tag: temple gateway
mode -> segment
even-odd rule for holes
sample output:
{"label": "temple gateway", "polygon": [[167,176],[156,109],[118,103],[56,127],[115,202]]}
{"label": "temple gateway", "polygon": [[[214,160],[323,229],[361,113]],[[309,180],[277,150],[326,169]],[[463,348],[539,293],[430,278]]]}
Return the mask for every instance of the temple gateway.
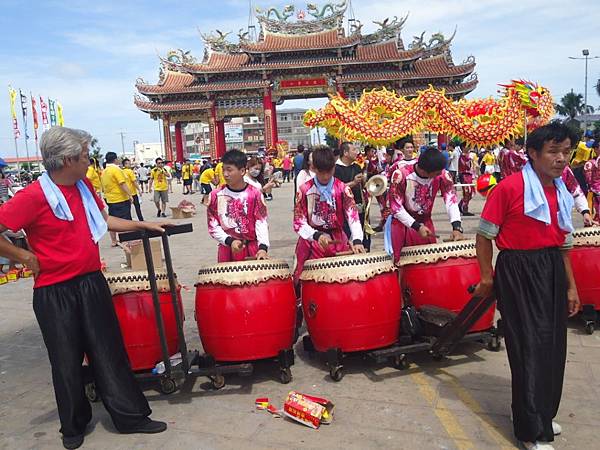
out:
{"label": "temple gateway", "polygon": [[[203,60],[198,60],[187,51],[173,49],[160,61],[159,82],[155,85],[138,78],[136,85],[135,105],[154,119],[162,120],[167,159],[181,161],[183,157],[182,125],[192,122],[208,122],[210,133],[210,151],[213,158],[221,157],[226,150],[224,123],[234,117],[264,116],[265,144],[268,149],[278,143],[276,107],[285,100],[324,97],[337,92],[350,98],[359,97],[363,91],[384,86],[408,97],[431,84],[438,89],[444,88],[447,95],[458,99],[476,88],[475,60],[472,55],[459,65],[453,63],[450,48],[454,34],[448,39],[438,32],[426,40],[424,31],[406,46],[400,34],[407,18],[388,18],[376,24],[379,29],[369,34],[363,34],[361,21],[350,19],[347,32],[343,25],[348,4],[345,0],[337,4],[327,4],[321,7],[309,3],[305,11],[288,4],[284,9],[255,10],[260,32],[239,30],[236,43],[230,41],[230,32],[217,31],[202,35],[205,46]],[[175,126],[176,156],[172,155],[171,125]]]}

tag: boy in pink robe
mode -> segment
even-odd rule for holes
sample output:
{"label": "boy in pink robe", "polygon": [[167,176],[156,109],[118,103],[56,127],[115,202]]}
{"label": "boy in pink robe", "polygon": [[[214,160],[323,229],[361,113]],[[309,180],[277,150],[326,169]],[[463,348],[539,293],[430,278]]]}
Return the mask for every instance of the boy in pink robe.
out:
{"label": "boy in pink robe", "polygon": [[386,224],[386,234],[391,236],[391,244],[395,261],[399,260],[401,250],[405,246],[409,246],[436,243],[435,229],[431,217],[434,201],[438,191],[441,191],[453,229],[452,240],[459,240],[463,238],[460,213],[458,206],[458,201],[451,176],[445,169],[446,160],[443,154],[433,147],[429,147],[420,154],[417,163],[398,168],[392,175],[391,185],[389,191],[389,202],[392,216],[388,220]]}
{"label": "boy in pink robe", "polygon": [[589,191],[592,192],[593,198],[594,222],[600,222],[600,155],[598,158],[587,161],[584,166],[584,176],[585,176]]}
{"label": "boy in pink robe", "polygon": [[[294,215],[293,227],[299,238],[296,248],[297,265],[294,274],[294,279],[297,284],[306,260],[334,256],[338,253],[351,249],[354,253],[365,253],[362,243],[363,233],[358,211],[351,191],[343,182],[333,176],[335,168],[335,157],[332,150],[327,146],[316,146],[312,154],[312,160],[316,176],[301,186],[297,194]],[[348,239],[344,231],[344,219],[348,222],[351,233],[352,243],[348,243]]]}
{"label": "boy in pink robe", "polygon": [[268,259],[269,237],[266,205],[262,194],[257,188],[245,182],[244,177],[246,172],[247,156],[239,150],[230,150],[222,157],[223,167],[223,174],[227,184],[211,192],[207,213],[208,229],[210,236],[219,242],[218,251],[218,262],[242,261],[249,257],[254,257],[258,259]]}

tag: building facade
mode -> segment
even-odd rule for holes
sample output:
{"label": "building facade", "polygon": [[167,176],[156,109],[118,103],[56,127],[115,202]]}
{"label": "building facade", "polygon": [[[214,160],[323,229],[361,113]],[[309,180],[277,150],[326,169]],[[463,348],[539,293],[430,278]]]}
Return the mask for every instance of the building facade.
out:
{"label": "building facade", "polygon": [[[261,31],[255,40],[249,32],[239,31],[237,43],[228,40],[230,33],[217,32],[203,35],[206,50],[200,61],[184,50],[171,51],[161,61],[158,84],[152,84],[138,78],[136,85],[138,93],[134,100],[137,107],[155,120],[162,120],[167,150],[175,147],[175,159],[180,160],[184,158],[183,124],[197,122],[208,124],[210,152],[213,157],[220,157],[228,146],[225,124],[237,117],[261,117],[265,147],[274,147],[279,140],[277,107],[285,100],[323,97],[337,93],[352,98],[358,98],[363,90],[384,87],[409,97],[431,85],[454,98],[459,98],[476,88],[475,61],[472,56],[460,64],[454,63],[449,49],[454,36],[447,39],[440,33],[433,34],[429,40],[424,39],[425,31],[406,46],[400,34],[406,19],[386,19],[375,24],[379,27],[374,33],[362,34],[362,23],[356,20],[347,35],[343,26],[347,4],[344,0],[337,4],[328,4],[321,8],[309,3],[304,14],[299,11],[294,21],[295,7],[290,5],[279,11],[273,8],[256,13]],[[261,138],[258,129],[243,135],[244,143]],[[171,141],[171,125],[175,128],[175,146]],[[288,136],[294,137],[293,126]]]}

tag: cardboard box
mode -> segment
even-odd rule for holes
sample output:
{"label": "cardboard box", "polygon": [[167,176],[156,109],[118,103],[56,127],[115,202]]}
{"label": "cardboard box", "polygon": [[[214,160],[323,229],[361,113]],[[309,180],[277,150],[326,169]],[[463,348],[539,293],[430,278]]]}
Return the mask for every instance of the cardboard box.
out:
{"label": "cardboard box", "polygon": [[334,407],[333,403],[326,399],[307,395],[291,391],[286,398],[284,405],[284,414],[292,419],[317,430],[321,424],[327,424],[331,423],[333,416],[333,411]]}
{"label": "cardboard box", "polygon": [[[147,268],[142,241],[132,241],[123,245],[127,261],[127,265],[134,271],[147,271]],[[161,241],[157,240],[150,240],[152,256],[155,270],[162,269],[162,252]]]}
{"label": "cardboard box", "polygon": [[183,219],[190,218],[193,216],[193,212],[189,211],[187,211],[179,207],[170,207],[172,211],[172,218],[175,219]]}

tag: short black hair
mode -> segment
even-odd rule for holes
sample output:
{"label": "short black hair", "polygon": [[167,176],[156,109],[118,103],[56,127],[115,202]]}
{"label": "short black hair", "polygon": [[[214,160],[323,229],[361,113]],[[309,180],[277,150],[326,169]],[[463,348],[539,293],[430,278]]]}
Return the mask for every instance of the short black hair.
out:
{"label": "short black hair", "polygon": [[398,141],[398,145],[399,145],[398,149],[404,149],[404,146],[408,143],[415,145],[412,139],[413,138],[407,137]]}
{"label": "short black hair", "polygon": [[446,157],[435,147],[431,146],[428,146],[421,152],[417,163],[420,169],[428,173],[436,172],[442,170],[446,167],[447,163]]}
{"label": "short black hair", "polygon": [[106,157],[105,155],[105,160],[107,164],[113,163],[118,157],[116,153],[114,152],[107,152]]}
{"label": "short black hair", "polygon": [[386,148],[386,154],[392,157],[392,159],[395,155],[396,150],[393,148]]}
{"label": "short black hair", "polygon": [[313,149],[312,156],[313,164],[316,169],[323,172],[328,172],[332,170],[335,166],[335,156],[332,150],[329,146],[325,145],[318,145]]}
{"label": "short black hair", "polygon": [[310,167],[309,166],[309,161],[312,151],[310,148],[305,150],[302,153],[303,155],[302,170],[309,171]]}
{"label": "short black hair", "polygon": [[297,152],[299,153],[303,153],[305,149],[305,146],[303,144],[299,144],[297,147]]}
{"label": "short black hair", "polygon": [[339,147],[339,153],[340,157],[350,150],[350,146],[353,145],[352,143],[348,141],[345,141],[341,143]]}
{"label": "short black hair", "polygon": [[232,165],[239,169],[244,169],[247,165],[247,158],[246,154],[241,151],[236,149],[233,149],[228,151],[223,155],[222,160],[223,165],[227,164],[228,165]]}
{"label": "short black hair", "polygon": [[159,157],[155,159],[155,163],[157,164],[159,162],[163,162],[163,159]]}
{"label": "short black hair", "polygon": [[125,158],[122,160],[122,164],[125,165],[126,162],[130,162],[129,158]]}
{"label": "short black hair", "polygon": [[556,143],[560,143],[567,139],[570,139],[570,146],[573,147],[578,144],[579,138],[578,134],[574,129],[559,121],[554,121],[546,125],[540,127],[533,131],[527,138],[526,146],[528,155],[530,149],[539,154],[542,150],[545,143],[551,141]]}

